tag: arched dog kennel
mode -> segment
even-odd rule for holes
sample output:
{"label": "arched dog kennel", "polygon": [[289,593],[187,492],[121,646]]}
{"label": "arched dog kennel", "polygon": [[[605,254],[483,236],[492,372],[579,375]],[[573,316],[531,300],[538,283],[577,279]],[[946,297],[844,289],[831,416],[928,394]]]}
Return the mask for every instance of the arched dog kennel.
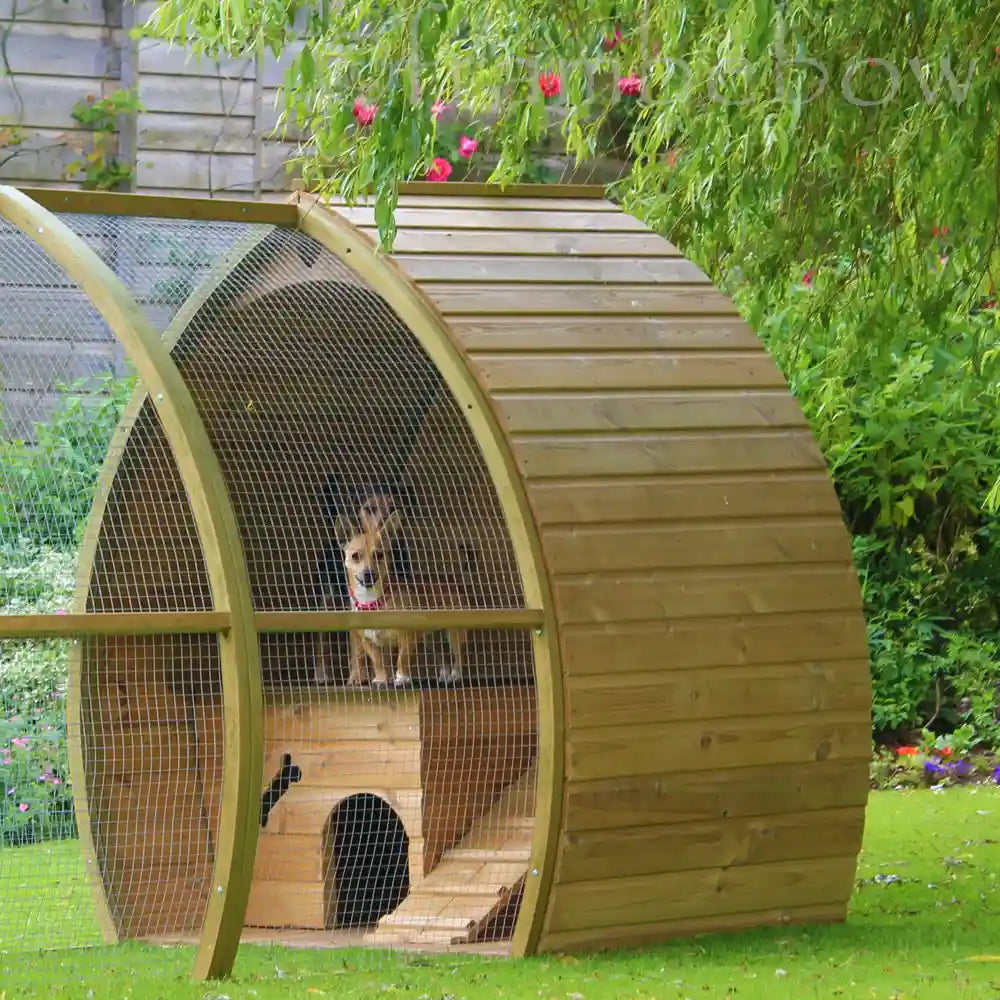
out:
{"label": "arched dog kennel", "polygon": [[372,208],[329,206],[302,194],[283,204],[1,189],[0,212],[23,235],[24,253],[46,253],[119,338],[140,379],[113,440],[85,535],[73,614],[8,623],[5,633],[76,636],[68,703],[74,802],[104,937],[199,941],[196,976],[227,971],[240,938],[421,948],[493,947],[514,954],[634,945],[682,934],[843,918],[853,882],[867,798],[870,688],[866,638],[848,534],[822,457],[780,373],[728,300],[669,244],[592,189],[413,185],[402,194],[394,255],[376,253]]}

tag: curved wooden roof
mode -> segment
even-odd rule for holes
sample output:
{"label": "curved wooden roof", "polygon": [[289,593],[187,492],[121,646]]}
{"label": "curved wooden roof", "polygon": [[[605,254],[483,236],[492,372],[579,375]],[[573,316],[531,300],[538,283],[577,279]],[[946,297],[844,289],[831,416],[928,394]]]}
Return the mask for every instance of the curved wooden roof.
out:
{"label": "curved wooden roof", "polygon": [[[457,197],[443,191],[401,197],[394,258],[448,321],[505,429],[539,529],[559,627],[566,719],[561,833],[540,945],[543,950],[636,943],[678,933],[805,919],[841,919],[852,887],[868,789],[870,683],[866,634],[849,538],[823,457],[777,366],[726,296],[670,244],[603,198]],[[332,207],[373,238],[376,230],[370,207]]]}

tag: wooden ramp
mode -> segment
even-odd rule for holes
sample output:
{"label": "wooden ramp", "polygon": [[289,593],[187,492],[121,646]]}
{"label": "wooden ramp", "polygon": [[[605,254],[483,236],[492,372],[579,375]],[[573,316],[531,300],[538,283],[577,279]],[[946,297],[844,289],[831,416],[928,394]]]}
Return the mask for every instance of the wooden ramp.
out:
{"label": "wooden ramp", "polygon": [[396,910],[382,918],[364,943],[376,946],[452,945],[473,942],[479,939],[520,893],[530,861],[533,826],[536,775],[534,762],[521,778],[507,786],[489,811],[475,821],[465,836],[443,854],[439,863],[411,892]]}

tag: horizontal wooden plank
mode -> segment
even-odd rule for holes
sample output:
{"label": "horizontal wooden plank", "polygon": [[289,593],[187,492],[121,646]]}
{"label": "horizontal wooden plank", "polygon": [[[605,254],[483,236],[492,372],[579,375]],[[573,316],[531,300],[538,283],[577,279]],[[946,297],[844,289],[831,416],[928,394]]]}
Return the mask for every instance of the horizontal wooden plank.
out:
{"label": "horizontal wooden plank", "polygon": [[741,817],[799,813],[815,810],[865,806],[869,792],[868,749],[857,759],[788,764],[780,766],[750,766],[704,771],[690,771],[677,765],[678,757],[660,774],[626,776],[592,781],[566,783],[563,828],[569,833],[587,830],[625,830],[630,828],[711,821]]}
{"label": "horizontal wooden plank", "polygon": [[556,578],[554,588],[560,624],[665,620],[674,622],[689,618],[711,618],[752,614],[788,614],[812,611],[826,613],[838,611],[857,612],[860,607],[860,589],[854,566],[789,566],[760,568],[750,567],[654,572],[615,577],[612,587],[604,574],[580,577]]}
{"label": "horizontal wooden plank", "polygon": [[735,518],[841,515],[838,497],[825,471],[806,472],[766,472],[684,478],[654,477],[627,479],[537,480],[530,483],[529,494],[533,511],[540,525],[571,525],[621,523],[636,521],[703,520]]}
{"label": "horizontal wooden plank", "polygon": [[[522,252],[532,252],[532,232],[609,233],[651,233],[649,229],[637,219],[622,212],[592,211],[573,212],[541,210],[505,210],[492,206],[487,209],[467,209],[459,212],[446,208],[398,208],[395,219],[399,228],[450,230],[519,230],[523,240]],[[342,205],[336,211],[350,221],[362,226],[372,226],[374,222],[374,207],[356,206],[351,208]]]}
{"label": "horizontal wooden plank", "polygon": [[0,77],[0,122],[19,122],[27,131],[42,128],[58,130],[80,131],[81,125],[72,118],[73,107],[88,95],[101,96],[102,82],[99,77],[62,77],[41,75],[22,77],[16,79]]}
{"label": "horizontal wooden plank", "polygon": [[111,74],[118,58],[115,50],[117,41],[103,25],[41,24],[24,21],[19,15],[5,35],[6,70],[18,77],[26,74],[50,77],[84,77],[101,79]]}
{"label": "horizontal wooden plank", "polygon": [[[359,777],[395,789],[409,789],[420,788],[420,738],[391,741],[384,739],[379,741],[367,740],[310,743],[304,748],[289,748],[289,740],[279,736],[276,740],[265,740],[267,760],[266,773],[273,776],[280,768],[281,755],[291,753],[293,763],[301,768],[303,781],[313,789],[330,788],[335,789],[354,785]],[[295,808],[296,799],[285,794],[274,808],[283,810]]]}
{"label": "horizontal wooden plank", "polygon": [[[697,351],[720,350],[758,350],[762,343],[740,317],[674,316],[650,317],[615,316],[597,319],[590,317],[564,317],[556,324],[550,318],[523,313],[516,316],[469,316],[454,314],[449,316],[449,324],[468,351],[487,353],[571,350],[581,352],[643,350]],[[530,302],[524,302],[524,310],[530,309]]]}
{"label": "horizontal wooden plank", "polygon": [[292,834],[268,835],[266,826],[258,839],[257,851],[254,860],[253,881],[322,881],[325,875],[323,863],[323,837],[319,834]]}
{"label": "horizontal wooden plank", "polygon": [[226,78],[253,80],[256,74],[256,61],[253,56],[229,57],[224,55],[217,57],[202,56],[182,46],[155,39],[140,39],[138,47],[138,70],[140,75],[171,75],[208,77],[213,79]]}
{"label": "horizontal wooden plank", "polygon": [[658,825],[626,830],[591,831],[567,834],[561,838],[557,862],[559,885],[575,882],[657,875],[662,873],[718,867],[722,868],[851,855],[860,851],[865,812],[863,805],[842,808],[685,824]]}
{"label": "horizontal wooden plank", "polygon": [[[105,341],[76,343],[72,341],[52,340],[31,341],[6,337],[8,322],[0,319],[0,376],[5,392],[13,389],[50,391],[59,382],[67,384],[105,372],[125,373],[126,369],[124,351],[116,341]],[[5,306],[8,299],[5,293],[3,299]]]}
{"label": "horizontal wooden plank", "polygon": [[757,928],[800,924],[840,922],[846,918],[846,902],[808,906],[792,906],[734,914],[728,914],[697,918],[624,925],[614,928],[597,928],[555,933],[543,932],[539,945],[540,953],[556,953],[635,948],[677,938],[713,933],[733,933]]}
{"label": "horizontal wooden plank", "polygon": [[555,211],[576,212],[621,212],[619,206],[601,197],[551,197],[552,188],[548,184],[536,190],[534,196],[510,194],[496,184],[493,194],[465,194],[465,183],[461,194],[454,193],[454,188],[442,188],[439,193],[419,194],[402,192],[399,199],[399,206],[403,208],[470,209],[483,209],[491,211],[529,210],[551,212]]}
{"label": "horizontal wooden plank", "polygon": [[147,112],[172,112],[190,116],[205,114],[210,115],[254,116],[253,80],[211,77],[161,75],[147,72],[140,74],[138,86],[139,99]]}
{"label": "horizontal wooden plank", "polygon": [[566,683],[569,729],[585,729],[603,726],[643,725],[678,721],[854,710],[867,714],[872,698],[867,658],[860,660],[837,661],[829,659],[784,664],[661,670],[658,658],[624,664],[606,674],[570,675]]}
{"label": "horizontal wooden plank", "polygon": [[19,185],[29,178],[32,184],[39,180],[69,183],[80,180],[80,169],[73,166],[82,162],[80,148],[69,143],[65,134],[49,129],[34,129],[28,140],[22,144],[6,158],[0,159],[0,180]]}
{"label": "horizontal wooden plank", "polygon": [[179,191],[201,190],[212,191],[252,190],[256,177],[254,156],[247,154],[215,154],[186,152],[145,150],[137,162],[136,175],[137,182],[141,187]]}
{"label": "horizontal wooden plank", "polygon": [[554,887],[549,905],[547,930],[554,932],[698,918],[760,909],[846,903],[852,891],[856,868],[856,855],[847,853],[840,857],[807,859],[725,869],[716,868],[658,875],[573,883]]}
{"label": "horizontal wooden plank", "polygon": [[325,888],[322,881],[309,881],[297,882],[272,880],[265,881],[253,880],[244,920],[245,926],[275,927],[293,927],[312,928],[321,930],[325,928]]}
{"label": "horizontal wooden plank", "polygon": [[520,468],[530,480],[575,477],[635,476],[676,474],[790,471],[826,469],[825,461],[812,435],[807,431],[746,432],[722,430],[688,434],[670,433],[587,435],[514,435],[515,453]]}
{"label": "horizontal wooden plank", "polygon": [[[384,783],[364,775],[365,781],[359,786],[346,782],[343,786],[301,790],[301,785],[295,785],[282,797],[269,815],[267,829],[268,835],[291,834],[318,834],[322,832],[334,808],[345,796],[359,792],[375,795],[386,801],[406,824],[413,817],[419,815],[423,796],[419,783],[413,788],[386,787]],[[415,846],[411,837],[411,849]],[[409,774],[403,780],[409,781]]]}
{"label": "horizontal wooden plank", "polygon": [[724,566],[749,566],[830,563],[850,564],[852,556],[850,537],[839,516],[835,518],[725,521],[721,523],[566,526],[545,529],[542,534],[543,546],[551,572],[557,575],[596,573],[618,574],[652,570]]}
{"label": "horizontal wooden plank", "polygon": [[544,613],[541,609],[443,610],[396,610],[374,611],[258,612],[255,617],[257,631],[271,633],[333,631],[349,630],[360,627],[401,628],[435,631],[449,627],[474,628],[500,628],[519,629],[537,627],[544,623]]}
{"label": "horizontal wooden plank", "polygon": [[524,283],[530,286],[523,294],[534,295],[536,286],[547,284],[581,283],[637,285],[644,283],[657,284],[710,284],[709,280],[697,266],[683,258],[664,257],[635,259],[586,257],[556,257],[541,255],[468,255],[396,254],[396,259],[415,280],[422,281]]}
{"label": "horizontal wooden plank", "polygon": [[611,777],[661,773],[682,759],[687,770],[698,771],[753,765],[775,766],[827,759],[856,759],[871,748],[871,730],[868,712],[857,710],[836,712],[678,722],[570,729],[567,736],[566,769],[568,779],[585,781]]}
{"label": "horizontal wooden plank", "polygon": [[[637,392],[667,389],[732,389],[785,388],[787,383],[768,354],[761,348],[744,352],[665,352],[648,350],[617,354],[606,352],[586,354],[571,351],[554,353],[472,353],[472,359],[492,392],[524,392],[540,390],[591,390],[590,399],[600,400],[604,391],[633,390]],[[654,396],[649,399],[649,406],[667,405]],[[746,397],[747,408],[753,405],[753,397]]]}
{"label": "horizontal wooden plank", "polygon": [[454,283],[421,281],[420,286],[443,313],[498,315],[528,312],[553,316],[609,314],[631,316],[688,314],[738,317],[739,313],[729,298],[709,284],[599,285],[587,283],[540,285],[529,290],[519,283]]}
{"label": "horizontal wooden plank", "polygon": [[141,159],[146,151],[179,151],[253,154],[254,149],[254,119],[250,117],[211,115],[200,115],[194,116],[160,113],[139,114],[138,121],[138,155]]}
{"label": "horizontal wooden plank", "polygon": [[[724,389],[720,391],[663,389],[651,390],[613,390],[606,391],[505,391],[492,394],[497,407],[508,428],[515,433],[635,430],[646,432],[730,428],[800,428],[807,425],[796,399],[788,391]],[[726,372],[715,372],[721,382]],[[652,372],[650,377],[657,378],[663,372]]]}
{"label": "horizontal wooden plank", "polygon": [[[455,226],[440,229],[411,227],[398,231],[394,244],[393,253],[473,254],[556,255],[638,258],[643,257],[680,257],[679,251],[656,234],[644,232],[626,233],[596,233],[581,231],[562,232],[558,231],[523,233],[517,229],[463,230]],[[365,224],[355,221],[356,226],[374,236],[374,223]]]}
{"label": "horizontal wooden plank", "polygon": [[867,629],[860,608],[860,592],[855,590],[856,603],[846,610],[793,614],[751,615],[747,617],[705,617],[684,621],[675,617],[627,624],[577,625],[563,623],[560,634],[564,672],[569,676],[606,675],[652,670],[660,671],[785,664],[837,661],[864,661],[868,655]]}
{"label": "horizontal wooden plank", "polygon": [[144,613],[107,613],[16,615],[0,614],[0,637],[7,638],[21,637],[50,638],[92,635],[151,635],[225,633],[231,627],[229,612],[170,612]]}
{"label": "horizontal wooden plank", "polygon": [[158,252],[172,252],[169,236],[176,235],[177,222],[191,220],[191,236],[196,238],[199,223],[205,221],[229,221],[292,226],[296,226],[298,215],[296,206],[284,203],[264,202],[249,203],[232,199],[208,198],[204,196],[169,196],[138,193],[134,194],[57,189],[44,190],[28,187],[21,190],[51,211],[143,218],[142,228],[146,233],[156,232],[158,224],[149,220],[170,220],[162,223],[162,234],[168,238],[160,249],[155,243],[147,243],[143,251],[146,259],[155,260]]}
{"label": "horizontal wooden plank", "polygon": [[113,6],[106,12],[104,0],[73,0],[72,4],[63,0],[33,0],[27,6],[23,0],[0,0],[0,22],[19,21],[64,26],[72,24],[103,26],[110,21],[112,25],[120,25],[120,19]]}

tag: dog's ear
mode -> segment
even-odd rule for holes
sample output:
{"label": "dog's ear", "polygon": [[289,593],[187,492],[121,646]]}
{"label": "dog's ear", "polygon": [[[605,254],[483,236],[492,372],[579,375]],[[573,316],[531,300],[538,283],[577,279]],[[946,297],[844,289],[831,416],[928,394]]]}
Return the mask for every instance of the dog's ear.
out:
{"label": "dog's ear", "polygon": [[378,533],[380,537],[387,538],[400,531],[402,527],[402,514],[398,509],[394,509],[382,523]]}
{"label": "dog's ear", "polygon": [[351,520],[342,515],[338,515],[335,520],[333,526],[334,536],[337,542],[343,547],[360,532],[351,521]]}

